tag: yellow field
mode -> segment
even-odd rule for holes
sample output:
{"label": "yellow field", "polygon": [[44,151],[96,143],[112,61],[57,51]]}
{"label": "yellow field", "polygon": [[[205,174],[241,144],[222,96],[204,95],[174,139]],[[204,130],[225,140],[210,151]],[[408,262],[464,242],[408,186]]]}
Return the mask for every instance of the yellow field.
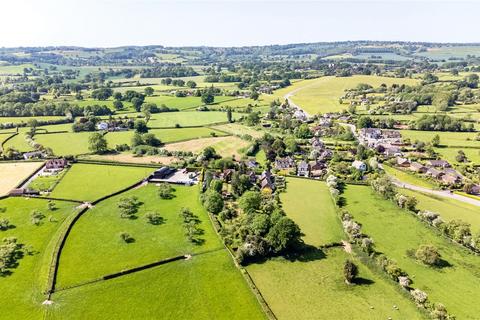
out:
{"label": "yellow field", "polygon": [[346,89],[354,88],[360,83],[366,83],[371,85],[377,87],[384,83],[387,85],[398,84],[403,84],[414,85],[419,81],[414,79],[373,76],[356,75],[349,77],[335,77],[331,76],[308,80],[299,81],[286,88],[276,91],[275,94],[278,98],[282,98],[289,93],[292,93],[291,100],[307,112],[313,115],[318,113],[335,112],[347,109],[348,105],[339,103],[339,98],[342,97]]}
{"label": "yellow field", "polygon": [[0,164],[0,195],[6,195],[10,191],[16,187],[22,180],[26,178],[41,166],[44,162],[26,162],[22,163],[16,162],[18,163],[4,163]]}
{"label": "yellow field", "polygon": [[165,147],[166,150],[173,151],[190,151],[194,153],[199,153],[205,148],[209,146],[213,147],[217,153],[225,157],[229,157],[233,155],[238,159],[241,155],[239,149],[246,147],[248,144],[248,142],[237,137],[233,136],[228,136],[226,137],[220,137],[204,138],[182,142],[176,143],[167,144]]}

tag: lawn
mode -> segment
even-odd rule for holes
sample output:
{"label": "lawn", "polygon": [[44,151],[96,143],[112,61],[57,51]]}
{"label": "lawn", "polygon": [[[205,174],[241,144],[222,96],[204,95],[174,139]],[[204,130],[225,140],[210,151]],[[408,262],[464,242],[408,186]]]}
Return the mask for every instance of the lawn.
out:
{"label": "lawn", "polygon": [[[422,318],[411,301],[391,282],[373,273],[352,255],[347,253],[340,247],[320,250],[312,249],[297,259],[289,260],[282,258],[276,258],[263,263],[249,265],[247,269],[264,297],[278,319],[386,319],[391,316],[395,319],[418,319]],[[305,234],[303,238],[307,244],[315,246],[341,240],[343,232],[327,187],[323,182],[293,178],[287,178],[287,192],[280,196],[287,215],[297,222]],[[342,273],[343,263],[347,258],[353,260],[359,267],[359,277],[363,278],[365,284],[352,286],[346,285]],[[400,310],[393,310],[394,305],[398,306]]]}
{"label": "lawn", "polygon": [[472,228],[472,232],[480,232],[480,208],[476,206],[453,199],[423,193],[410,190],[401,189],[403,190],[399,191],[403,194],[415,196],[418,201],[417,208],[421,210],[429,210],[440,214],[445,221],[449,221],[455,219],[460,219],[471,224]]}
{"label": "lawn", "polygon": [[[1,231],[1,238],[10,237],[16,237],[19,243],[28,246],[33,253],[18,260],[18,267],[11,269],[12,274],[0,277],[0,298],[5,302],[2,306],[1,319],[41,319],[43,315],[43,308],[41,304],[45,299],[44,291],[46,287],[47,274],[51,259],[54,240],[64,219],[73,212],[76,205],[68,202],[56,201],[56,210],[52,211],[47,210],[47,201],[42,199],[20,198],[0,199],[0,207],[6,208],[6,212],[0,214],[2,218],[8,219],[15,227],[5,231]],[[38,227],[30,222],[30,215],[33,210],[40,210],[46,217]]]}
{"label": "lawn", "polygon": [[[287,192],[280,194],[283,207],[289,217],[296,221],[305,235],[304,240],[307,244],[318,246],[328,243],[336,242],[340,242],[343,236],[342,226],[334,207],[328,188],[324,182],[297,178],[287,178]],[[313,201],[305,201],[305,197],[313,199]]]}
{"label": "lawn", "polygon": [[44,163],[42,162],[25,162],[15,163],[0,163],[0,195],[4,195],[13,189],[20,183],[27,178]]}
{"label": "lawn", "polygon": [[344,93],[346,89],[354,88],[360,83],[366,83],[371,85],[377,87],[384,83],[388,85],[397,84],[407,84],[412,85],[417,83],[417,80],[404,78],[394,78],[374,76],[355,75],[350,77],[336,77],[330,76],[296,82],[292,85],[286,88],[275,91],[275,96],[282,100],[284,95],[288,93],[293,93],[292,100],[294,102],[308,113],[313,114],[329,112],[336,112],[347,108],[349,104],[340,104],[339,99]]}
{"label": "lawn", "polygon": [[118,191],[135,183],[146,177],[155,170],[150,168],[119,166],[98,165],[90,164],[74,164],[68,171],[57,186],[56,186],[51,194],[52,197],[78,200],[85,201],[92,201],[109,194]]}
{"label": "lawn", "polygon": [[219,112],[215,111],[205,112],[200,112],[192,111],[190,112],[173,112],[152,114],[152,115],[147,125],[151,128],[157,128],[174,127],[178,125],[183,127],[190,126],[200,126],[212,124],[217,123],[228,122],[226,112]]}
{"label": "lawn", "polygon": [[77,133],[69,132],[67,133],[39,134],[34,137],[35,141],[42,145],[46,147],[50,147],[56,156],[73,155],[85,154],[91,152],[88,148],[88,138],[93,133],[89,132],[79,132]]}
{"label": "lawn", "polygon": [[165,146],[165,149],[172,151],[190,151],[196,154],[200,153],[204,149],[209,146],[214,148],[217,153],[223,157],[230,157],[235,156],[236,159],[240,159],[242,155],[240,149],[247,147],[250,143],[235,136],[227,136],[225,137],[216,137],[204,138],[182,142],[172,143]]}
{"label": "lawn", "polygon": [[[411,214],[396,207],[392,202],[381,199],[371,191],[370,187],[349,185],[346,190],[345,195],[347,199],[347,209],[362,226],[362,231],[373,238],[377,250],[384,253],[390,258],[396,260],[399,266],[407,272],[413,278],[414,286],[427,292],[431,301],[443,303],[449,311],[460,319],[475,319],[480,313],[480,306],[477,302],[480,298],[480,292],[478,288],[480,284],[480,257],[469,254],[466,250],[446,240],[427,227]],[[433,268],[425,266],[407,255],[407,250],[416,250],[421,244],[432,244],[436,246],[445,261],[450,265],[442,268]]]}
{"label": "lawn", "polygon": [[[239,319],[266,319],[258,303],[226,251],[221,250],[194,256],[188,261],[183,260],[170,263],[150,269],[104,282],[100,282],[56,293],[52,296],[55,303],[49,311],[47,319],[139,319]],[[142,220],[135,223],[144,223]]]}
{"label": "lawn", "polygon": [[[197,128],[189,128],[155,129],[149,130],[149,133],[152,133],[164,143],[170,143],[180,141],[189,140],[207,137],[211,137],[213,133],[217,136],[222,136],[226,134],[209,128],[201,127]],[[107,134],[106,137],[109,147],[113,148],[115,145],[124,144],[131,145],[131,140],[134,134],[134,131],[125,131],[121,132],[112,132]]]}

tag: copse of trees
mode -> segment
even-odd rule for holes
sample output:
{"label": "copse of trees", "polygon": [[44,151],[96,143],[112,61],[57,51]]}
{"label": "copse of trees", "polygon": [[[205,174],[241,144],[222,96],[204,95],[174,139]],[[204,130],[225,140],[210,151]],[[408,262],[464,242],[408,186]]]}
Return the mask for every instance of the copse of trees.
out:
{"label": "copse of trees", "polygon": [[464,132],[469,131],[473,132],[475,130],[473,123],[467,125],[462,121],[458,119],[453,118],[447,115],[424,115],[416,121],[412,121],[409,125],[410,129],[426,131],[443,131]]}

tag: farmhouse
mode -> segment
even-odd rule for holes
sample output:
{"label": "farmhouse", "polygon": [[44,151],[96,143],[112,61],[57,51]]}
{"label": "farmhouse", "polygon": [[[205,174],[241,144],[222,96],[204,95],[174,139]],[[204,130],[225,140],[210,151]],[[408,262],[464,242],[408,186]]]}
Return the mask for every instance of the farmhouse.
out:
{"label": "farmhouse", "polygon": [[359,160],[355,160],[354,162],[353,160],[352,167],[353,167],[360,171],[366,171],[367,167],[365,163],[365,162]]}
{"label": "farmhouse", "polygon": [[50,171],[60,171],[64,169],[68,164],[67,160],[65,159],[51,159],[47,161],[45,165],[45,170]]}

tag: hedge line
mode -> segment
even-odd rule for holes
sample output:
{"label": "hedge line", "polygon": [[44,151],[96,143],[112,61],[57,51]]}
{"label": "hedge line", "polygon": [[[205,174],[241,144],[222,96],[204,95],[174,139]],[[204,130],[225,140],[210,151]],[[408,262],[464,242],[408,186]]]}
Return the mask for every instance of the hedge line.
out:
{"label": "hedge line", "polygon": [[35,175],[41,170],[45,167],[45,163],[42,165],[27,177],[22,180],[17,184],[15,188],[19,188]]}
{"label": "hedge line", "polygon": [[159,165],[151,164],[134,163],[126,162],[119,162],[108,160],[101,160],[79,159],[75,161],[75,163],[86,164],[106,165],[107,166],[115,166],[136,167],[142,167],[158,169]]}

